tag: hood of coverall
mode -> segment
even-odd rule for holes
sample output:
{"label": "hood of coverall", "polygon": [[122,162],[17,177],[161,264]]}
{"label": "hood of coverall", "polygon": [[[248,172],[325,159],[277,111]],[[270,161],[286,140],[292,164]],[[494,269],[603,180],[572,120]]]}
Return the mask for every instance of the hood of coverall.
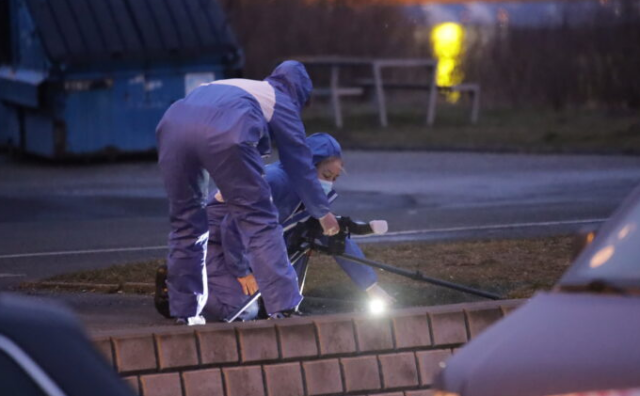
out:
{"label": "hood of coverall", "polygon": [[282,63],[276,67],[270,76],[265,79],[275,87],[288,94],[300,112],[302,109],[308,101],[313,88],[311,80],[303,64],[296,61],[289,60]]}
{"label": "hood of coverall", "polygon": [[341,157],[341,148],[337,140],[327,133],[321,133],[320,132],[307,137],[307,143],[312,153],[313,159],[313,164],[316,165],[322,161],[330,157]]}

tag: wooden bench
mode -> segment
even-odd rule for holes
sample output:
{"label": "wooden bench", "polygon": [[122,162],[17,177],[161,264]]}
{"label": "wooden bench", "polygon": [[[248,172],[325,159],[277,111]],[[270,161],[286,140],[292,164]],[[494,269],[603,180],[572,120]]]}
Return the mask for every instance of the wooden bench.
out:
{"label": "wooden bench", "polygon": [[[470,122],[473,124],[477,123],[479,117],[480,99],[480,85],[475,83],[465,83],[449,87],[439,86],[436,88],[438,93],[444,94],[452,92],[458,92],[469,97],[471,103],[470,116]],[[383,82],[383,87],[386,89],[399,90],[430,91],[432,84],[401,82],[394,82]],[[375,88],[375,84],[373,79],[355,81],[358,88],[363,88],[365,91],[370,90]]]}
{"label": "wooden bench", "polygon": [[[324,56],[320,57],[294,57],[309,67],[330,68],[330,86],[315,90],[314,96],[330,96],[332,104],[336,125],[340,129],[343,124],[340,102],[341,97],[348,96],[360,96],[364,94],[364,86],[341,86],[339,80],[340,68],[364,68],[370,70],[373,77],[376,101],[376,106],[379,115],[380,125],[384,127],[388,126],[387,112],[382,70],[388,68],[418,68],[427,71],[427,82],[434,83],[437,66],[437,61],[423,58],[413,59],[380,59],[333,56]],[[436,92],[429,92],[426,121],[427,125],[432,125],[435,118],[435,112]]]}

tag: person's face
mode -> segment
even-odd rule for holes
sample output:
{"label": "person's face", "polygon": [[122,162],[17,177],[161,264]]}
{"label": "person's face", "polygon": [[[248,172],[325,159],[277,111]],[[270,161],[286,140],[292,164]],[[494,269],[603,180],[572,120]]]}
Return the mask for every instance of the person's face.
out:
{"label": "person's face", "polygon": [[335,182],[341,174],[343,164],[341,159],[335,158],[336,159],[321,162],[317,167],[318,175],[319,179],[331,182]]}

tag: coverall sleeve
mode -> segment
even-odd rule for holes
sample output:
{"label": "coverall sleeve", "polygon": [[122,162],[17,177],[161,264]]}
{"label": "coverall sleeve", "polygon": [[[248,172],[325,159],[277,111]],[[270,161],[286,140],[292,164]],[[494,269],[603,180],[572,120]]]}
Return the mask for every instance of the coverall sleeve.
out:
{"label": "coverall sleeve", "polygon": [[306,142],[305,131],[297,111],[288,106],[277,103],[270,125],[279,153],[279,157],[284,169],[290,178],[293,189],[300,198],[311,216],[318,219],[330,212],[328,200],[318,180],[317,172],[312,162],[312,153]]}
{"label": "coverall sleeve", "polygon": [[[378,281],[377,275],[373,268],[341,258],[335,257],[336,261],[352,280],[361,290],[365,290]],[[359,258],[363,258],[365,257],[359,246],[350,238],[346,239],[345,253]]]}

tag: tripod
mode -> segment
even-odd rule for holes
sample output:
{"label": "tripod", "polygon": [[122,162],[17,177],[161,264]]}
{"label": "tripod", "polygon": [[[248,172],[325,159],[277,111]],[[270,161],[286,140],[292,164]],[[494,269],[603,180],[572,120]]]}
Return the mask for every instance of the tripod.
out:
{"label": "tripod", "polygon": [[[368,223],[354,221],[348,217],[338,217],[338,222],[340,226],[340,232],[332,237],[323,236],[322,228],[317,220],[312,218],[303,223],[299,223],[296,227],[292,229],[287,237],[288,252],[290,261],[298,274],[299,290],[302,295],[307,275],[310,257],[313,251],[345,259],[357,263],[380,269],[415,280],[494,300],[502,299],[499,295],[451,282],[427,276],[419,271],[411,271],[367,259],[345,254],[345,247],[346,239],[352,235],[365,235],[375,233]],[[233,322],[255,302],[261,295],[259,291],[250,297],[248,301],[231,315],[225,318],[225,322]]]}

